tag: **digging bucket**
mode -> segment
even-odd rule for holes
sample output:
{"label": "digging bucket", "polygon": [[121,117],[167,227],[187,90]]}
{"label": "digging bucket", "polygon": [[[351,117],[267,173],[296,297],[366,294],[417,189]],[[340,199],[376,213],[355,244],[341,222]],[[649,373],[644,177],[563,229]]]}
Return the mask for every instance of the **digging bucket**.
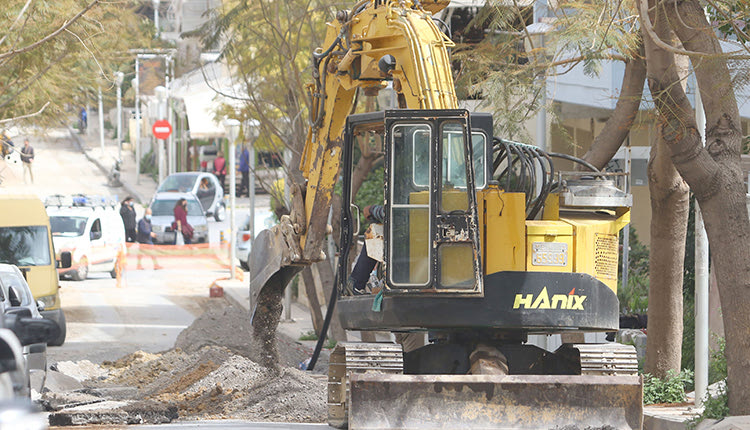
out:
{"label": "digging bucket", "polygon": [[364,373],[350,375],[350,396],[349,429],[586,429],[641,429],[643,420],[641,376],[546,375],[411,375]]}

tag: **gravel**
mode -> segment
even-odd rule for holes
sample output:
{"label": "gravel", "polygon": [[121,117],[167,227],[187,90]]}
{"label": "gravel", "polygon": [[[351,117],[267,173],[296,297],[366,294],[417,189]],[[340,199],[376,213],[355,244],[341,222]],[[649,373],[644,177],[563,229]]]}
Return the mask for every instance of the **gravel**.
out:
{"label": "gravel", "polygon": [[[212,419],[241,419],[278,422],[326,422],[326,379],[324,375],[300,371],[295,368],[313,352],[296,341],[277,333],[278,360],[270,370],[264,358],[254,350],[248,313],[230,305],[225,301],[217,301],[214,305],[178,336],[174,348],[157,354],[138,351],[116,360],[98,365],[87,360],[55,363],[55,369],[82,382],[85,388],[76,393],[67,393],[76,399],[69,404],[80,404],[91,400],[89,396],[102,396],[101,401],[130,399],[127,407],[118,406],[118,410],[104,412],[110,416],[133,416],[139,412],[146,418],[151,411],[168,411],[147,420],[151,422],[177,417],[181,420]],[[59,397],[66,394],[47,392],[42,394],[52,411],[67,403]],[[326,372],[327,362],[324,358],[315,371]],[[57,422],[81,423],[67,416]],[[93,424],[98,418],[88,418]],[[84,401],[81,392],[87,393]]]}

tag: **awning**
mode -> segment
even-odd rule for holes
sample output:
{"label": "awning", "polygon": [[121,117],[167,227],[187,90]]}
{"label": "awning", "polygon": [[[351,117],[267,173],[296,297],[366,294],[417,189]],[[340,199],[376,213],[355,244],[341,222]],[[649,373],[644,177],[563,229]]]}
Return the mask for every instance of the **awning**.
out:
{"label": "awning", "polygon": [[[241,103],[236,99],[224,97],[214,89],[218,88],[225,93],[234,93],[230,76],[225,65],[218,63],[211,63],[204,66],[203,70],[197,69],[190,72],[175,80],[170,94],[171,98],[180,99],[184,103],[188,124],[188,128],[191,139],[226,138],[226,133],[220,119],[215,118],[215,113],[223,103],[241,107]],[[206,81],[210,80],[210,86]]]}
{"label": "awning", "polygon": [[226,133],[221,123],[214,119],[216,110],[220,107],[220,103],[217,99],[217,94],[213,91],[195,91],[182,97],[188,122],[188,128],[191,139],[199,139],[218,138],[225,137]]}

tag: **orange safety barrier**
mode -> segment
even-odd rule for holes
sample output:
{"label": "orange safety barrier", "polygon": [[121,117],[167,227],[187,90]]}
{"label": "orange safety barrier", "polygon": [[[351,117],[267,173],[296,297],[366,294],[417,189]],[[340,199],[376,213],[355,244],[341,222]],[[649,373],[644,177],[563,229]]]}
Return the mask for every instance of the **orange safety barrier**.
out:
{"label": "orange safety barrier", "polygon": [[198,270],[227,270],[229,266],[229,246],[216,244],[164,245],[155,245],[132,243],[127,243],[127,255],[124,259],[123,270],[165,269]]}

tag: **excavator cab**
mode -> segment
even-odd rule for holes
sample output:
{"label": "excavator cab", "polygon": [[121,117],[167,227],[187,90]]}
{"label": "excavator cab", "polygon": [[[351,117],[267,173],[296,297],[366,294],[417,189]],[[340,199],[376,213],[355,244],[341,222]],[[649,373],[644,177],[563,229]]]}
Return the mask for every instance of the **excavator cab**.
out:
{"label": "excavator cab", "polygon": [[[484,134],[472,135],[469,114],[466,110],[397,110],[391,111],[350,115],[346,126],[343,160],[343,186],[344,206],[355,211],[342,214],[342,249],[350,250],[358,221],[358,212],[362,209],[350,200],[355,141],[365,135],[376,142],[385,142],[382,149],[385,158],[384,191],[385,224],[369,228],[368,253],[377,260],[390,262],[383,267],[387,295],[439,294],[482,295],[483,284],[477,215],[475,170],[479,170],[482,183],[486,177],[486,139]],[[346,279],[346,264],[342,264],[339,279]],[[379,134],[374,140],[371,134]]]}

